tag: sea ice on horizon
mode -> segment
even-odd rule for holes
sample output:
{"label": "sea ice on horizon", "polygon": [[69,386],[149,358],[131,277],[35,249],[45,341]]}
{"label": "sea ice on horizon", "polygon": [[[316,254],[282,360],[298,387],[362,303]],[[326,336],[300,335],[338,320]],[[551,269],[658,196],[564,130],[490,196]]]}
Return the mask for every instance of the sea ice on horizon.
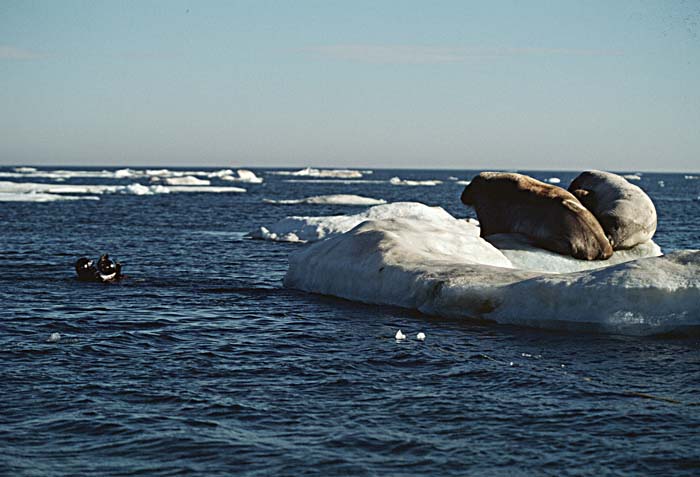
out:
{"label": "sea ice on horizon", "polygon": [[[403,203],[396,208],[403,210],[404,217],[397,217],[392,204],[370,208],[384,207],[382,218],[366,219],[346,233],[327,234],[327,238],[292,253],[284,284],[288,287],[369,303],[395,305],[441,316],[488,319],[497,322],[557,329],[582,329],[638,335],[654,334],[700,327],[700,251],[675,252],[658,258],[658,247],[651,242],[594,265],[604,267],[587,271],[591,263],[556,256],[546,251],[515,247],[511,236],[510,248],[500,250],[479,236],[479,228],[467,221],[456,219],[440,208],[428,207],[422,204]],[[412,209],[418,218],[405,213]],[[566,273],[550,273],[559,269]]]}
{"label": "sea ice on horizon", "polygon": [[231,170],[221,172],[227,172],[227,174],[223,174],[218,176],[220,179],[228,181],[250,183],[259,184],[263,182],[263,178],[259,177],[253,172],[249,170],[243,169],[237,169],[236,174],[235,176]]}
{"label": "sea ice on horizon", "polygon": [[386,201],[382,199],[377,199],[349,194],[335,194],[331,195],[314,196],[301,199],[275,200],[269,199],[262,199],[266,203],[280,205],[307,204],[319,204],[350,205],[356,205],[363,206],[386,204]]}
{"label": "sea ice on horizon", "polygon": [[392,185],[407,186],[435,186],[443,183],[439,180],[403,180],[398,177],[392,177],[389,181]]}
{"label": "sea ice on horizon", "polygon": [[75,196],[45,193],[25,192],[21,193],[5,192],[0,192],[0,202],[49,202],[75,200],[99,200],[99,197],[95,196]]}
{"label": "sea ice on horizon", "polygon": [[25,193],[64,194],[102,194],[115,193],[139,195],[148,195],[175,192],[199,192],[222,193],[230,192],[235,193],[242,193],[247,191],[243,188],[233,187],[198,186],[170,186],[154,185],[146,186],[136,183],[125,185],[80,185],[58,184],[32,183],[0,181],[0,193],[8,193],[21,194]]}
{"label": "sea ice on horizon", "polygon": [[319,169],[307,167],[303,169],[295,171],[271,171],[267,174],[290,176],[297,176],[321,178],[334,178],[345,179],[362,178],[364,173],[371,173],[371,171],[363,171],[344,169]]}

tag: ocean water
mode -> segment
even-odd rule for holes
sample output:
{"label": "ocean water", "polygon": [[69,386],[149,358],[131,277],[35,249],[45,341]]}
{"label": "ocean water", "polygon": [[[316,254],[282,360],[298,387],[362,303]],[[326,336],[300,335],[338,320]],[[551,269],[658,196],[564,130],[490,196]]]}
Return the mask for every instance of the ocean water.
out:
{"label": "ocean water", "polygon": [[[355,214],[366,207],[310,204],[272,205],[262,199],[287,200],[326,194],[353,194],[393,201],[416,201],[441,206],[459,218],[475,215],[458,201],[463,187],[450,178],[470,179],[476,171],[375,171],[358,180],[324,182],[255,170],[263,184],[231,184],[212,178],[212,185],[245,187],[246,193],[99,194],[99,200],[0,203],[0,475],[461,475],[699,475],[700,467],[700,338],[684,335],[637,337],[548,331],[432,317],[405,309],[365,305],[282,288],[289,253],[305,245],[253,240],[246,233],[289,215]],[[700,181],[685,174],[646,174],[634,182],[647,190],[660,213],[656,241],[664,251],[700,248]],[[75,278],[73,264],[80,255],[95,258],[105,251],[121,262],[128,278],[117,284],[80,283]],[[0,177],[0,181],[69,184],[148,184],[142,179],[70,175],[59,183],[55,177]],[[557,176],[565,187],[576,173],[553,171],[522,171],[542,180]],[[414,180],[442,180],[442,185],[409,187],[389,183],[393,176]],[[399,328],[411,339],[398,342],[393,337]],[[427,334],[424,343],[413,339],[418,331]]]}

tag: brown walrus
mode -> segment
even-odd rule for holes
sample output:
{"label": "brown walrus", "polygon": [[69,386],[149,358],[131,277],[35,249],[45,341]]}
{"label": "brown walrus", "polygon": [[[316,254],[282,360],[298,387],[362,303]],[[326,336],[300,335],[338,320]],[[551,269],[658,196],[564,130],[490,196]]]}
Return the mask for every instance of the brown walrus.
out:
{"label": "brown walrus", "polygon": [[562,188],[541,182],[528,176],[514,173],[482,172],[472,180],[462,193],[461,200],[464,204],[474,207],[481,226],[481,237],[502,233],[519,233],[529,238],[536,246],[562,254],[585,260],[607,259],[612,255],[613,249],[601,226],[593,214],[584,207],[575,196]]}
{"label": "brown walrus", "polygon": [[651,239],[656,231],[657,223],[657,214],[653,203],[647,194],[639,187],[628,182],[625,178],[612,173],[595,170],[590,170],[582,173],[574,179],[568,190],[577,197],[580,201],[598,220],[605,233],[609,238],[614,250],[628,249]]}

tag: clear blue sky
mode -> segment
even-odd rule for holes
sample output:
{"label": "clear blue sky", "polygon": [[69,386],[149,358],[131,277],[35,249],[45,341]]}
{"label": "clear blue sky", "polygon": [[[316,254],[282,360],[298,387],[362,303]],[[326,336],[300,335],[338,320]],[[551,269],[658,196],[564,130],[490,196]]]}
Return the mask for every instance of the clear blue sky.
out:
{"label": "clear blue sky", "polygon": [[177,1],[4,1],[0,2],[0,164],[71,165],[141,165],[421,167],[508,169],[700,170],[700,3],[696,1],[437,1]]}

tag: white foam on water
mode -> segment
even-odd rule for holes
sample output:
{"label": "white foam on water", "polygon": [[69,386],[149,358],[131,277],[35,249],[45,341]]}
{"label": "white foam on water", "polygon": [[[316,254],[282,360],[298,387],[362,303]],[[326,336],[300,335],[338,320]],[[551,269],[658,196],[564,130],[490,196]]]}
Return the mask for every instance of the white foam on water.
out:
{"label": "white foam on water", "polygon": [[280,205],[311,204],[315,204],[324,205],[328,204],[339,205],[373,205],[386,204],[386,201],[382,199],[377,199],[349,194],[336,194],[332,195],[313,196],[301,199],[276,200],[268,199],[262,199],[266,203]]}
{"label": "white foam on water", "polygon": [[403,180],[398,177],[392,177],[389,181],[392,185],[403,186],[435,186],[443,183],[439,180],[418,180],[420,181],[412,180]]}
{"label": "white foam on water", "polygon": [[307,167],[303,169],[295,171],[273,171],[267,172],[268,174],[288,176],[298,176],[324,178],[340,178],[344,179],[363,178],[363,172],[355,170],[343,169],[319,169]]}
{"label": "white foam on water", "polygon": [[168,177],[164,178],[164,182],[169,185],[178,186],[206,186],[210,185],[211,181],[204,179],[200,179],[191,175],[186,176],[178,177]]}
{"label": "white foam on water", "polygon": [[348,231],[357,225],[367,220],[378,220],[394,218],[407,218],[433,220],[440,217],[445,220],[456,220],[440,207],[430,207],[423,204],[412,202],[398,202],[394,203],[374,206],[361,213],[350,215],[322,216],[318,217],[300,216],[287,217],[273,224],[264,226],[249,233],[252,238],[280,241],[307,242],[313,242]]}
{"label": "white foam on water", "polygon": [[[422,218],[386,218],[364,221],[346,233],[337,233],[292,253],[284,282],[287,287],[369,303],[401,306],[444,317],[488,319],[496,322],[556,329],[589,330],[636,335],[646,335],[700,328],[700,251],[682,251],[656,257],[641,258],[592,270],[585,270],[591,263],[576,260],[563,266],[550,252],[530,249],[524,257],[521,250],[508,258],[509,250],[501,251],[480,237],[478,227],[463,220],[455,219],[441,209],[412,204],[401,207],[421,210]],[[657,253],[658,247],[648,242],[626,258]],[[565,268],[565,273],[550,273]]]}

